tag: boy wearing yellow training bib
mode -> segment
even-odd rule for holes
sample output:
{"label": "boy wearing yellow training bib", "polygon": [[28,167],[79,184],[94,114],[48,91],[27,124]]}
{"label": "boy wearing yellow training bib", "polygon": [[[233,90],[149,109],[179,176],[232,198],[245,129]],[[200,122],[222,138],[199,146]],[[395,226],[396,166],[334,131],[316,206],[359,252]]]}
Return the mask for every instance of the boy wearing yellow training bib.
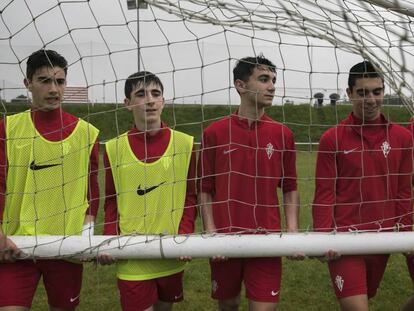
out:
{"label": "boy wearing yellow training bib", "polygon": [[0,282],[0,310],[26,311],[30,309],[38,283],[42,277],[48,298],[49,311],[65,311],[74,310],[79,304],[82,279],[82,264],[63,260],[15,260],[25,256],[8,236],[32,236],[57,235],[62,236],[81,235],[84,228],[94,221],[99,205],[99,190],[97,175],[99,158],[97,137],[99,132],[93,125],[64,111],[61,106],[66,86],[68,65],[66,59],[55,51],[42,49],[31,54],[28,59],[24,84],[33,97],[29,110],[9,116],[0,121]]}
{"label": "boy wearing yellow training bib", "polygon": [[[194,229],[194,220],[196,216],[196,195],[194,182],[195,172],[195,155],[193,151],[193,137],[169,128],[161,120],[161,114],[164,106],[163,85],[159,78],[151,72],[136,72],[127,78],[125,85],[125,106],[134,116],[134,126],[131,130],[107,142],[104,157],[106,177],[105,223],[104,234],[109,235],[119,234],[123,235],[134,234],[150,235],[157,234],[166,234],[170,235],[192,233]],[[172,304],[183,299],[182,279],[185,262],[174,259],[150,260],[123,260],[117,262],[118,286],[123,310],[171,310]],[[111,264],[115,259],[107,255],[101,255],[99,259],[102,264]]]}

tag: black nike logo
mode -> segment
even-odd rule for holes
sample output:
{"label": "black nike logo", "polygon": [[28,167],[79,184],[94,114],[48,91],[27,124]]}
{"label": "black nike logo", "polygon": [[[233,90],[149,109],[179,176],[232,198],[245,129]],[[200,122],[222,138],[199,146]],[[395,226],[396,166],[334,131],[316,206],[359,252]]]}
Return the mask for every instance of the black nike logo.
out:
{"label": "black nike logo", "polygon": [[33,160],[32,163],[30,165],[30,169],[34,171],[36,170],[40,170],[56,166],[60,165],[62,164],[55,164],[39,165],[35,164],[35,163]]}
{"label": "black nike logo", "polygon": [[141,186],[139,185],[137,190],[137,194],[140,196],[142,196],[152,191],[161,185],[165,183],[165,181],[157,185],[149,187],[150,188],[141,189]]}

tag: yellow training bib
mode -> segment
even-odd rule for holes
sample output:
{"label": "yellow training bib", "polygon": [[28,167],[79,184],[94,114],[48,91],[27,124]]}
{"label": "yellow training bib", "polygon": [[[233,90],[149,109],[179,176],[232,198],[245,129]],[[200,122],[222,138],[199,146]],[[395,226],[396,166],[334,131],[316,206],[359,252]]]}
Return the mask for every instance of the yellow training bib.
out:
{"label": "yellow training bib", "polygon": [[[185,203],[188,171],[190,162],[193,143],[193,137],[177,131],[171,130],[171,136],[169,144],[164,154],[157,161],[150,163],[145,163],[137,159],[130,147],[127,133],[107,142],[106,147],[116,189],[120,228],[122,235],[137,233],[142,235],[163,234],[177,234]],[[118,278],[125,280],[140,280],[151,279],[174,274],[184,269],[184,264],[175,260],[130,260],[118,262]]]}
{"label": "yellow training bib", "polygon": [[92,149],[99,132],[95,127],[83,120],[79,120],[73,132],[64,140],[55,142],[46,140],[36,129],[32,121],[30,111],[6,117],[6,143],[8,166],[6,182],[6,199],[3,220],[3,229],[7,235],[76,235],[81,233],[86,211],[88,207],[87,195],[88,187],[89,161]]}

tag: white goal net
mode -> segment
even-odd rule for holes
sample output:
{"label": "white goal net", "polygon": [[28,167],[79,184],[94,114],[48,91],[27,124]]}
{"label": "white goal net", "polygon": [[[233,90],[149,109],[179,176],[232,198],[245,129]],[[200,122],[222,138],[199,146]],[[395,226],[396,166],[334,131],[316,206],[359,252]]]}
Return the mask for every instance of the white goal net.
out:
{"label": "white goal net", "polygon": [[[360,223],[351,224],[347,233],[333,225],[326,234],[313,231],[312,208],[315,190],[315,171],[320,138],[325,131],[339,124],[353,110],[346,91],[349,70],[354,64],[366,60],[375,63],[385,80],[383,113],[387,119],[406,127],[414,113],[414,4],[411,0],[81,0],[0,0],[0,113],[3,118],[28,110],[33,98],[22,82],[26,77],[26,62],[30,54],[40,49],[54,49],[68,60],[67,86],[62,105],[64,110],[90,123],[100,130],[99,168],[96,172],[100,187],[99,206],[93,235],[88,224],[75,234],[66,234],[66,228],[61,228],[62,234],[36,235],[40,223],[53,223],[57,218],[66,220],[66,215],[80,207],[65,204],[58,213],[51,208],[47,218],[38,216],[46,200],[40,203],[36,186],[55,180],[63,181],[46,190],[52,193],[59,191],[70,198],[72,193],[63,191],[68,181],[65,171],[53,161],[61,159],[58,155],[50,162],[40,163],[43,167],[58,166],[59,178],[55,179],[52,174],[36,181],[33,192],[13,192],[13,182],[6,180],[10,162],[1,146],[11,143],[7,136],[0,144],[0,209],[3,231],[10,224],[17,228],[21,223],[34,228],[34,233],[24,236],[11,233],[8,237],[22,250],[23,258],[29,260],[62,258],[72,260],[95,258],[100,253],[108,253],[119,259],[151,259],[180,257],[207,258],[216,255],[235,257],[289,256],[299,254],[318,256],[333,248],[342,254],[398,253],[412,251],[414,243],[412,232],[403,232],[398,225],[383,227],[383,223],[398,222],[398,218],[411,215],[383,216],[375,230],[359,230]],[[228,227],[237,227],[237,234],[211,234],[203,229],[201,214],[196,218],[194,233],[181,235],[162,229],[155,232],[140,231],[119,235],[119,216],[106,221],[104,206],[107,199],[103,158],[105,143],[132,129],[134,122],[132,114],[124,105],[124,86],[128,76],[137,71],[150,71],[160,78],[164,86],[165,105],[162,118],[170,128],[193,136],[198,156],[204,131],[211,123],[231,116],[241,101],[233,82],[233,67],[242,57],[263,55],[275,64],[276,74],[275,95],[272,106],[265,111],[270,117],[291,129],[295,137],[297,181],[300,198],[300,225],[297,233],[288,233],[283,222],[283,195],[278,188],[281,230],[271,230],[261,227],[241,227],[231,218]],[[283,287],[288,289],[281,303],[283,310],[333,310],[337,304],[325,296],[329,278],[315,260],[299,263],[284,260]],[[115,280],[115,267],[98,267],[85,263],[81,307],[90,310],[117,310],[119,306]],[[186,268],[192,272],[185,275],[186,299],[178,310],[216,310],[208,295],[208,260],[192,260]],[[377,306],[382,310],[392,310],[409,295],[410,282],[405,264],[401,259],[392,262],[392,277],[385,276]],[[25,218],[16,210],[6,216],[4,204],[12,195],[32,198],[31,218]],[[142,213],[122,214],[122,222],[148,225],[150,221],[159,218],[152,204],[143,203]],[[149,179],[134,185],[130,190],[139,195],[177,185],[161,181],[154,183]],[[33,310],[44,310],[47,302],[42,290],[35,299]],[[87,145],[69,151],[62,142],[60,149],[75,158],[91,146]],[[177,226],[176,212],[182,212],[183,206],[172,206],[169,227]],[[29,161],[18,169],[27,169],[34,176],[37,166]],[[231,199],[221,203],[230,214],[230,203],[247,203]],[[256,221],[258,207],[250,202],[252,218]],[[242,189],[254,193],[256,199],[260,200],[260,189]],[[364,204],[379,203],[365,201],[362,195],[360,213],[365,213]],[[398,203],[400,198],[390,195],[386,200]],[[103,234],[108,226],[114,228],[116,233]],[[162,160],[166,168],[173,160],[166,157]],[[87,174],[70,181],[89,180]],[[160,204],[174,202],[174,194]],[[386,172],[380,178],[391,178],[394,173]],[[360,179],[378,177],[361,174]],[[185,208],[201,208],[196,203]],[[110,197],[119,197],[126,193],[117,193]],[[127,168],[129,163],[116,163]],[[271,152],[283,151],[269,148]],[[231,145],[226,146],[231,153]]]}
{"label": "white goal net", "polygon": [[[312,230],[311,210],[315,179],[314,175],[317,146],[321,133],[340,122],[351,110],[346,93],[348,72],[352,65],[364,59],[377,63],[384,76],[386,88],[384,114],[393,121],[406,126],[413,111],[413,96],[414,34],[413,25],[414,7],[410,1],[360,0],[349,0],[207,1],[137,1],[142,8],[128,10],[127,2],[135,6],[134,1],[35,1],[0,1],[0,93],[4,116],[24,110],[30,95],[23,85],[27,58],[33,51],[43,48],[56,50],[68,60],[68,89],[64,108],[101,129],[100,140],[104,142],[123,133],[132,127],[132,117],[123,107],[125,79],[132,73],[141,70],[151,71],[159,76],[164,84],[166,105],[163,117],[170,127],[194,136],[196,142],[200,142],[203,130],[212,122],[228,115],[236,109],[239,99],[233,85],[232,69],[236,61],[243,57],[262,54],[276,64],[277,79],[274,106],[268,111],[272,117],[294,131],[296,142],[299,191],[301,195],[301,232],[306,234]],[[104,225],[102,206],[96,224],[96,234],[100,234]],[[88,247],[73,253],[99,249],[88,236]],[[197,222],[195,234],[203,232],[201,225]],[[36,237],[34,249],[38,249],[41,237]],[[143,242],[155,239],[159,242],[158,238],[148,235]],[[99,177],[103,182],[104,170],[100,168]],[[102,181],[101,194],[105,193]]]}

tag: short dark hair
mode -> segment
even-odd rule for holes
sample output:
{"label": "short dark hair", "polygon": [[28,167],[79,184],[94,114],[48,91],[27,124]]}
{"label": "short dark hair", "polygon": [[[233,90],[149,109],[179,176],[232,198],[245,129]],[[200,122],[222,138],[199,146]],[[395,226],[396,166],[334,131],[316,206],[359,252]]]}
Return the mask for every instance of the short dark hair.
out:
{"label": "short dark hair", "polygon": [[275,65],[261,54],[257,56],[253,57],[245,57],[237,61],[237,62],[233,70],[233,79],[234,83],[238,79],[246,82],[252,74],[255,68],[262,65],[268,67],[272,72],[276,71]]}
{"label": "short dark hair", "polygon": [[161,88],[162,93],[164,93],[164,88],[162,83],[158,76],[148,71],[141,71],[130,75],[126,80],[125,83],[124,89],[125,97],[129,99],[132,91],[138,84],[142,84],[145,86],[147,86],[153,83]]}
{"label": "short dark hair", "polygon": [[55,51],[53,50],[39,49],[41,50],[36,51],[31,54],[27,60],[26,77],[28,80],[32,80],[34,73],[39,69],[43,67],[54,67],[56,66],[64,69],[65,75],[67,74],[68,63],[64,57]]}
{"label": "short dark hair", "polygon": [[378,66],[368,61],[364,61],[354,65],[350,70],[348,80],[348,86],[351,91],[354,86],[355,86],[356,82],[356,80],[364,78],[380,78],[384,83],[384,78],[377,68],[379,68]]}

